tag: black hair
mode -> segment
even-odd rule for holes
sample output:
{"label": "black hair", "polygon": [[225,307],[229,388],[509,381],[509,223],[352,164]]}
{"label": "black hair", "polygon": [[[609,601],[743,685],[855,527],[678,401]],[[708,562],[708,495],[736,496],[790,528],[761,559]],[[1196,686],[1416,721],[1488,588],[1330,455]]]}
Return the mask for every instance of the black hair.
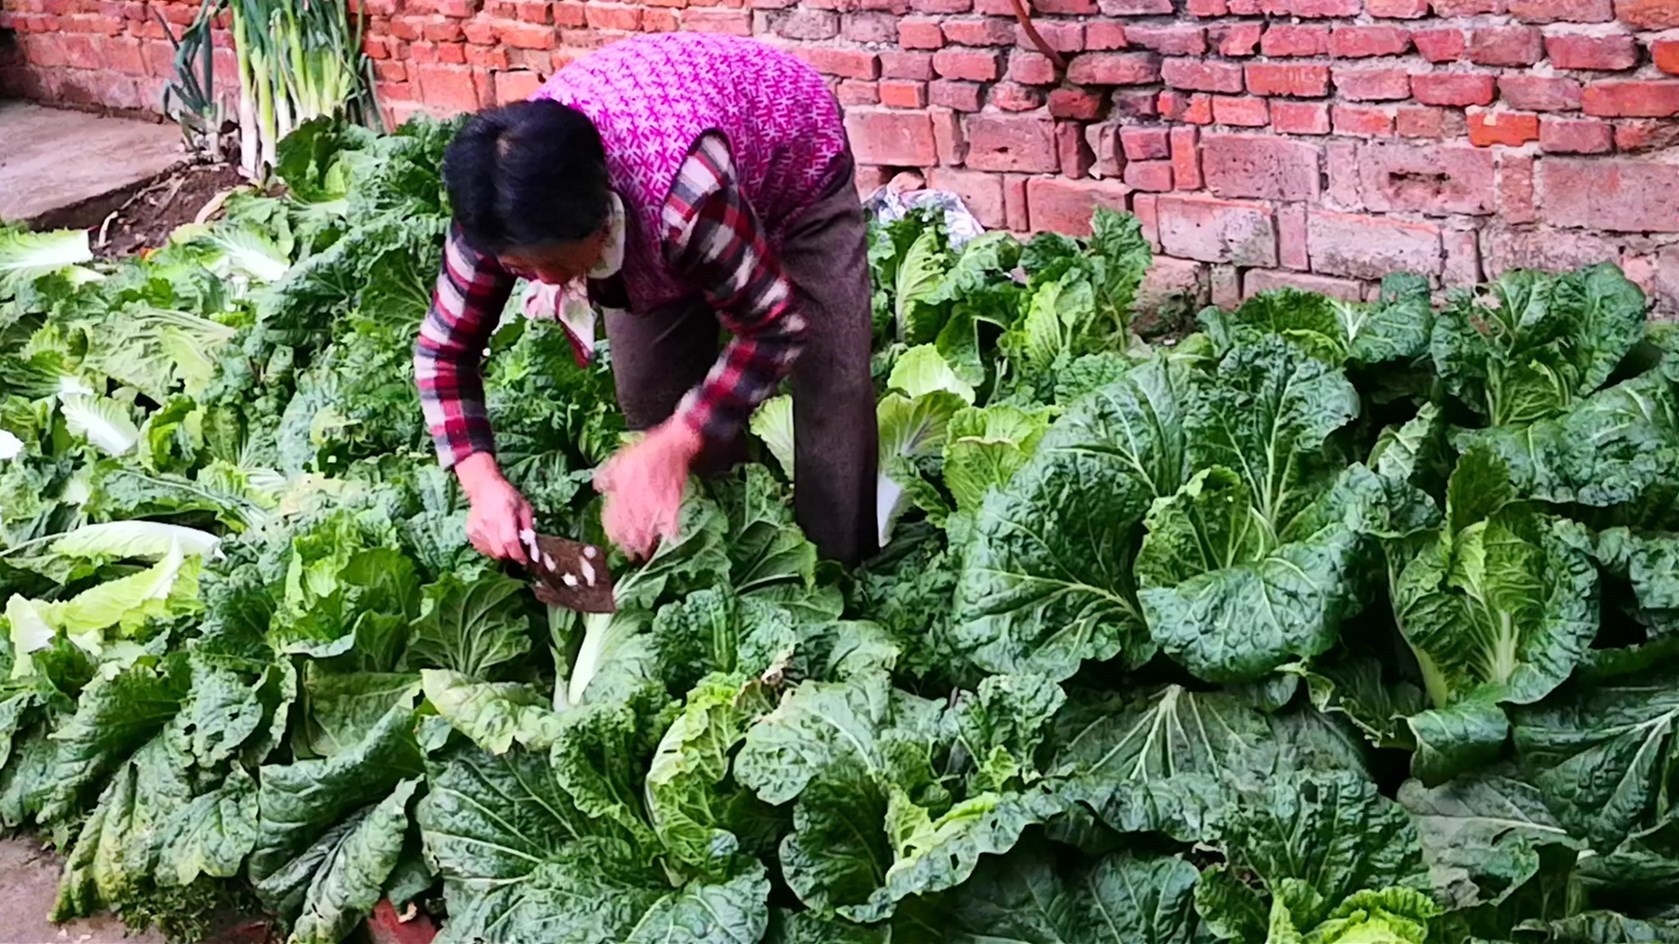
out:
{"label": "black hair", "polygon": [[480,252],[499,256],[510,249],[564,243],[587,238],[606,225],[610,203],[604,147],[594,123],[573,108],[548,100],[535,100],[483,111],[471,117],[446,149],[442,175],[449,194],[455,220],[469,245]]}

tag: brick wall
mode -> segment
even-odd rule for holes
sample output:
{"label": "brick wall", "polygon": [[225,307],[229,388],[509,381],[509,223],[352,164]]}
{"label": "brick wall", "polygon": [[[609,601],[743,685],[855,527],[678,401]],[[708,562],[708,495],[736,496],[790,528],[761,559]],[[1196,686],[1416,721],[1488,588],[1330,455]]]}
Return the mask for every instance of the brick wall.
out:
{"label": "brick wall", "polygon": [[[15,97],[74,106],[107,108],[127,112],[157,112],[161,107],[161,95],[173,73],[174,51],[168,38],[192,22],[200,4],[195,0],[0,0],[0,97]],[[214,63],[218,96],[230,103],[237,102],[237,68],[227,31],[218,29]],[[167,33],[161,19],[169,24]]]}
{"label": "brick wall", "polygon": [[[1082,230],[1095,203],[1135,211],[1166,258],[1155,278],[1224,302],[1286,283],[1354,297],[1391,268],[1419,270],[1450,287],[1515,266],[1563,267],[1616,259],[1672,312],[1679,304],[1679,31],[1679,0],[1035,0],[1035,21],[1044,38],[1067,59],[1064,72],[1030,45],[1004,0],[649,0],[633,3],[532,0],[365,0],[382,100],[395,119],[419,111],[450,112],[522,98],[555,68],[599,45],[637,31],[706,30],[756,36],[792,47],[829,77],[845,108],[866,187],[902,170],[922,171],[931,185],[960,192],[986,225],[1014,230]],[[169,68],[154,10],[179,23],[192,5],[154,0],[6,0],[1,24],[17,32],[0,70],[6,88],[33,97],[144,108]]]}

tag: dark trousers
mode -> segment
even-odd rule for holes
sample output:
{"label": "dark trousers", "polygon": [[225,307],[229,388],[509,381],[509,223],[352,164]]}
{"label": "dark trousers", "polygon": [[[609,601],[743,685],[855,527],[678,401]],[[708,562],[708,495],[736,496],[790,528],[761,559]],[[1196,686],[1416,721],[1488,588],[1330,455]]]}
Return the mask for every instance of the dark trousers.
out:
{"label": "dark trousers", "polygon": [[[807,341],[791,375],[795,422],[795,508],[797,520],[823,557],[852,567],[877,550],[876,487],[878,452],[875,400],[870,371],[872,319],[865,216],[847,173],[836,187],[790,226],[779,249],[780,261],[808,323]],[[609,315],[606,320],[619,403],[632,429],[652,428],[672,415],[684,394],[703,380],[720,352],[720,327],[714,311],[698,296],[648,313]],[[709,448],[702,472],[732,467],[744,458],[745,439]]]}

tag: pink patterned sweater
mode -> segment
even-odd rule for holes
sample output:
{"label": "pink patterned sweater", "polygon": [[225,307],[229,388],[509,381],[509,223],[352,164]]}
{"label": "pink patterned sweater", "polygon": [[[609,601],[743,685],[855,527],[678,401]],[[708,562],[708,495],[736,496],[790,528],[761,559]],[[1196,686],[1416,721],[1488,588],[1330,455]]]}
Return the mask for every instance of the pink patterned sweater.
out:
{"label": "pink patterned sweater", "polygon": [[635,38],[608,46],[556,73],[532,98],[553,100],[579,110],[593,121],[603,138],[611,185],[624,201],[628,219],[623,277],[635,309],[650,310],[687,294],[664,259],[661,214],[681,167],[702,135],[715,130],[727,138],[739,187],[766,229],[771,247],[778,246],[787,224],[830,189],[848,146],[837,103],[818,73],[789,54],[749,39],[696,33],[672,33]]}

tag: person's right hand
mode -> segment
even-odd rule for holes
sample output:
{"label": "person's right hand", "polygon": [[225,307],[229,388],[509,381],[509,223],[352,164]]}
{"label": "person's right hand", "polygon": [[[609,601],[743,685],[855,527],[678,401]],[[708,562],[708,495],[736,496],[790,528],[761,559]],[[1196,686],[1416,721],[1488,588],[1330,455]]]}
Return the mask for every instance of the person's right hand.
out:
{"label": "person's right hand", "polygon": [[522,493],[503,477],[489,453],[477,453],[457,463],[456,472],[470,505],[467,523],[468,538],[474,548],[490,558],[512,560],[529,565],[528,550],[520,538],[520,533],[534,529],[534,512]]}

